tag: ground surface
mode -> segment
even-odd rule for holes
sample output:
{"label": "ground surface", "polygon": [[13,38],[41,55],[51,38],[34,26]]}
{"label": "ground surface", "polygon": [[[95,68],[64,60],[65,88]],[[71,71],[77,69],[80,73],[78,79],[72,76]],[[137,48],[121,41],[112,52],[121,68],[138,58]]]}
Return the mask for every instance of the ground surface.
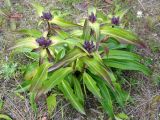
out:
{"label": "ground surface", "polygon": [[[160,67],[160,13],[160,0],[123,0],[121,7],[130,7],[130,11],[127,15],[127,20],[129,21],[127,27],[133,30],[137,33],[150,50],[146,50],[137,48],[136,51],[140,54],[145,57],[145,64],[149,66],[152,69],[153,73],[151,77],[146,77],[143,75],[138,73],[128,72],[123,74],[123,84],[128,84],[125,80],[129,81],[131,87],[126,90],[131,90],[131,94],[133,97],[134,102],[131,104],[127,104],[124,112],[130,116],[132,120],[159,120],[160,118]],[[11,53],[7,49],[12,46],[17,38],[21,37],[10,30],[9,20],[0,25],[0,95],[5,101],[4,108],[0,112],[7,114],[16,120],[36,120],[36,117],[30,107],[28,98],[24,95],[23,97],[17,94],[12,93],[16,87],[22,80],[22,74],[23,68],[27,62],[24,55],[17,55],[13,57]],[[105,114],[101,110],[97,109],[98,105],[96,101],[92,96],[89,96],[86,102],[87,116],[83,116],[78,113],[66,102],[61,98],[59,98],[59,105],[52,117],[55,120],[82,120],[86,119],[91,120],[106,120],[107,118]],[[17,29],[30,28],[36,29],[36,21],[37,17],[34,16],[34,11],[30,5],[30,0],[11,0],[13,4],[13,11],[21,14],[20,19],[16,21],[17,23]],[[78,2],[74,2],[63,0],[67,2],[60,2],[57,0],[40,0],[41,3],[48,8],[53,7],[59,9],[63,12],[69,12],[69,15],[77,20],[81,17],[85,16],[86,8],[82,4],[78,4]],[[101,9],[102,7],[105,12],[111,11],[112,5],[104,2],[100,0],[98,1],[91,1],[90,4],[95,4]],[[44,118],[45,114],[45,108],[43,104],[41,104],[40,109],[38,116],[40,118]],[[137,13],[138,11],[142,11],[142,17],[138,18]],[[4,7],[3,0],[0,0],[0,7]]]}

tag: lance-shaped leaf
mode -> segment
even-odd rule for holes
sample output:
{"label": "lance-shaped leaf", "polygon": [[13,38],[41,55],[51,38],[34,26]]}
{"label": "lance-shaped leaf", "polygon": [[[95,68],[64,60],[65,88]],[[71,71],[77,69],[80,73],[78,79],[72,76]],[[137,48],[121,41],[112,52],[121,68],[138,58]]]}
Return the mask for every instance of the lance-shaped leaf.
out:
{"label": "lance-shaped leaf", "polygon": [[37,105],[35,101],[36,97],[36,93],[30,92],[29,96],[30,98],[29,97],[30,101],[31,107],[36,114],[37,112]]}
{"label": "lance-shaped leaf", "polygon": [[0,119],[5,120],[12,120],[9,116],[4,114],[0,114]]}
{"label": "lance-shaped leaf", "polygon": [[140,71],[147,75],[151,74],[151,72],[147,67],[140,63],[136,61],[128,60],[122,60],[118,59],[120,60],[116,59],[104,59],[104,62],[106,65],[107,66],[115,68],[118,68],[124,70],[133,70]]}
{"label": "lance-shaped leaf", "polygon": [[27,80],[32,80],[32,79],[35,75],[37,73],[38,63],[34,62],[36,63],[33,63],[29,65],[28,66],[26,72],[25,70],[25,74],[24,79]]}
{"label": "lance-shaped leaf", "polygon": [[46,100],[47,104],[48,111],[49,115],[51,115],[57,104],[56,100],[56,96],[57,95],[53,94],[49,96],[49,98],[48,96]]}
{"label": "lance-shaped leaf", "polygon": [[83,80],[89,91],[93,93],[93,95],[94,95],[99,99],[103,98],[101,96],[101,95],[100,91],[96,84],[96,82],[94,80],[88,73],[84,72],[83,75]]}
{"label": "lance-shaped leaf", "polygon": [[128,60],[139,61],[143,58],[142,57],[134,53],[126,51],[120,50],[109,50],[108,56],[107,54],[103,59],[113,59],[124,60]]}
{"label": "lance-shaped leaf", "polygon": [[40,31],[33,29],[23,29],[16,32],[18,32],[29,36],[32,37],[38,38],[42,36],[42,33]]}
{"label": "lance-shaped leaf", "polygon": [[85,20],[83,29],[83,33],[82,38],[87,41],[88,40],[89,42],[91,35],[90,36],[91,31],[91,27],[89,26],[89,22],[86,18]]}
{"label": "lance-shaped leaf", "polygon": [[112,71],[108,68],[101,62],[98,61],[101,61],[96,59],[90,58],[85,57],[84,59],[83,57],[83,60],[88,67],[92,74],[93,73],[95,75],[102,77],[105,81],[106,84],[109,89],[113,92],[115,91],[114,88],[113,84],[111,83],[113,83],[117,80],[116,79]]}
{"label": "lance-shaped leaf", "polygon": [[103,21],[107,21],[108,19],[107,15],[101,10],[96,12],[97,15],[97,19],[100,20],[102,19]]}
{"label": "lance-shaped leaf", "polygon": [[32,4],[32,5],[36,10],[37,14],[40,16],[42,16],[42,11],[43,13],[44,9],[39,3],[34,2],[30,4]]}
{"label": "lance-shaped leaf", "polygon": [[79,100],[82,104],[83,106],[84,102],[84,97],[80,83],[80,81],[78,81],[78,79],[74,76],[72,76],[73,81],[74,85],[74,88],[75,94],[78,98]]}
{"label": "lance-shaped leaf", "polygon": [[39,47],[35,40],[35,38],[31,37],[26,37],[28,38],[24,38],[17,41],[16,45],[10,48],[8,49],[10,50],[19,48],[18,49],[28,48],[35,49],[33,48],[38,48]]}
{"label": "lance-shaped leaf", "polygon": [[73,30],[72,32],[71,30],[71,34],[70,32],[71,36],[74,36],[79,37],[83,35],[83,31],[81,30]]}
{"label": "lance-shaped leaf", "polygon": [[82,51],[82,50],[78,48],[75,48],[69,52],[64,58],[49,68],[49,72],[52,71],[53,71],[63,66],[67,65],[72,62],[78,58],[82,57],[86,55],[86,53]]}
{"label": "lance-shaped leaf", "polygon": [[31,80],[26,80],[21,83],[21,84],[17,86],[16,90],[14,92],[18,93],[25,92],[28,90],[29,90],[31,84]]}
{"label": "lance-shaped leaf", "polygon": [[128,93],[122,90],[120,84],[116,83],[114,83],[114,87],[116,92],[115,92],[114,96],[116,99],[118,104],[122,107],[124,107],[124,106],[126,102],[130,97]]}
{"label": "lance-shaped leaf", "polygon": [[100,26],[99,23],[96,22],[92,24],[91,22],[90,25],[92,29],[95,33],[94,32],[95,40],[98,41],[99,41],[100,30]]}
{"label": "lance-shaped leaf", "polygon": [[53,36],[49,38],[51,39],[49,40],[52,40],[52,42],[51,46],[62,44],[66,44],[74,46],[76,46],[80,47],[80,43],[83,43],[83,40],[81,39],[75,38],[75,37],[63,39],[65,38],[58,36]]}
{"label": "lance-shaped leaf", "polygon": [[61,91],[63,92],[65,97],[69,100],[73,107],[78,111],[83,114],[85,114],[84,108],[83,107],[76,95],[73,93],[73,90],[70,85],[65,79],[64,81],[63,79],[62,84],[60,87]]}
{"label": "lance-shaped leaf", "polygon": [[108,113],[109,116],[113,118],[114,116],[113,108],[112,101],[109,91],[106,85],[105,86],[105,82],[100,78],[96,76],[93,76],[93,77],[96,81],[97,82],[97,86],[99,87],[102,97],[103,98],[99,100],[106,113]]}
{"label": "lance-shaped leaf", "polygon": [[120,21],[128,11],[130,9],[124,9],[120,10],[117,10],[116,14],[114,15],[117,16],[120,18]]}
{"label": "lance-shaped leaf", "polygon": [[43,64],[39,67],[37,72],[35,76],[33,78],[31,84],[30,91],[38,91],[42,85],[43,81],[47,79],[48,71],[48,67],[51,65],[49,63],[45,63]]}
{"label": "lance-shaped leaf", "polygon": [[107,35],[112,36],[110,37],[118,38],[116,39],[120,41],[120,42],[132,44],[143,47],[145,47],[145,45],[140,41],[138,37],[131,32],[123,29],[121,28],[112,27],[108,26],[105,26],[101,28],[101,33]]}
{"label": "lance-shaped leaf", "polygon": [[61,68],[53,72],[51,76],[50,75],[49,80],[45,81],[44,80],[43,87],[44,88],[42,88],[44,93],[46,93],[52,89],[53,88],[60,83],[61,83],[61,82],[68,74],[72,72],[72,68],[71,67],[67,67],[65,68]]}
{"label": "lance-shaped leaf", "polygon": [[67,21],[66,21],[62,18],[57,16],[53,16],[55,17],[50,21],[48,22],[53,23],[62,27],[72,27],[81,26],[79,25],[78,24]]}

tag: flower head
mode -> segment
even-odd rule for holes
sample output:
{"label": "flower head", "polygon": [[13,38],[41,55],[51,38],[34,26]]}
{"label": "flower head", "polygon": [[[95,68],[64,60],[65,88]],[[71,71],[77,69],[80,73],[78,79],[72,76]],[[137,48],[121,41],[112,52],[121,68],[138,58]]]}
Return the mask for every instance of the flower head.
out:
{"label": "flower head", "polygon": [[111,22],[111,23],[115,25],[119,25],[120,24],[120,20],[119,17],[112,17]]}
{"label": "flower head", "polygon": [[143,12],[141,11],[137,11],[137,17],[139,18],[143,17]]}
{"label": "flower head", "polygon": [[95,50],[95,46],[93,42],[94,41],[85,41],[83,47],[90,53],[94,51]]}
{"label": "flower head", "polygon": [[96,17],[93,12],[92,12],[90,16],[89,17],[89,21],[93,23],[96,22]]}
{"label": "flower head", "polygon": [[52,41],[51,40],[47,40],[43,37],[36,39],[36,42],[40,45],[38,46],[47,47],[50,45],[51,45]]}
{"label": "flower head", "polygon": [[49,12],[44,13],[46,12],[41,13],[44,14],[40,17],[46,20],[52,20],[52,14]]}

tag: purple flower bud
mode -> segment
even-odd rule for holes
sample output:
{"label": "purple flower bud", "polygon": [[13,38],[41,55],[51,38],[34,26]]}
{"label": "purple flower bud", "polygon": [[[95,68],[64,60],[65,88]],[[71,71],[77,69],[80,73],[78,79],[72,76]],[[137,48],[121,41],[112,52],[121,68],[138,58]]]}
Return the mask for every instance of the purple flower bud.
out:
{"label": "purple flower bud", "polygon": [[119,17],[112,17],[111,22],[111,23],[118,26],[120,24],[120,20]]}
{"label": "purple flower bud", "polygon": [[41,13],[44,14],[40,17],[46,20],[52,20],[52,14],[49,12],[44,13],[46,12]]}
{"label": "purple flower bud", "polygon": [[94,41],[85,41],[83,47],[90,53],[94,51],[95,50],[95,46],[93,42]]}
{"label": "purple flower bud", "polygon": [[51,40],[47,40],[43,37],[36,39],[36,42],[40,45],[38,46],[47,47],[50,45],[51,45],[52,41]]}
{"label": "purple flower bud", "polygon": [[90,16],[89,17],[89,21],[93,23],[96,22],[96,17],[93,12],[92,12]]}

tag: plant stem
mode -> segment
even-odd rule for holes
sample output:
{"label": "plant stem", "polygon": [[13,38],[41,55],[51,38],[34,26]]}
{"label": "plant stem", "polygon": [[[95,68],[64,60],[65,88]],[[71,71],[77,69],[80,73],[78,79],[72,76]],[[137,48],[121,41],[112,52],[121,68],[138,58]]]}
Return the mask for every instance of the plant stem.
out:
{"label": "plant stem", "polygon": [[46,50],[48,57],[49,62],[53,62],[54,60],[54,58],[51,54],[48,48],[46,48]]}
{"label": "plant stem", "polygon": [[48,28],[48,33],[50,31],[51,27],[49,22],[47,20]]}

